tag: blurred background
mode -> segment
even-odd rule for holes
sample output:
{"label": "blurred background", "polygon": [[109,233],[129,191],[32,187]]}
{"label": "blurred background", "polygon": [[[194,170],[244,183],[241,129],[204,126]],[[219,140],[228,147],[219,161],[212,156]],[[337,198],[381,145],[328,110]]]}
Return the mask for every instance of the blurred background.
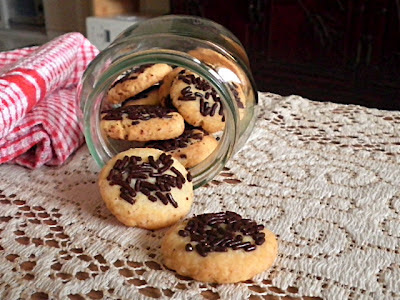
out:
{"label": "blurred background", "polygon": [[41,44],[65,32],[77,31],[82,33],[101,50],[109,44],[122,30],[138,21],[164,14],[185,14],[201,16],[214,20],[231,30],[242,42],[249,56],[253,73],[259,90],[285,95],[295,94],[314,100],[348,103],[392,110],[400,110],[400,0],[229,0],[63,0],[0,0],[0,51]]}

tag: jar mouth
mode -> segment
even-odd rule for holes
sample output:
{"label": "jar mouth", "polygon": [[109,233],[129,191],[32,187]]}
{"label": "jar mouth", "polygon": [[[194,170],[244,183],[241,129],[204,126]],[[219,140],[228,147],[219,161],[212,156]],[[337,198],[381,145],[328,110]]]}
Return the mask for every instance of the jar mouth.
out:
{"label": "jar mouth", "polygon": [[[233,155],[240,133],[238,108],[235,102],[227,99],[235,99],[226,82],[214,69],[184,52],[166,49],[151,49],[121,56],[113,61],[96,76],[92,77],[90,93],[87,95],[79,95],[78,97],[85,97],[88,99],[95,99],[95,101],[86,101],[82,99],[83,122],[84,134],[88,148],[92,156],[99,166],[103,167],[107,161],[118,153],[109,144],[100,129],[100,113],[102,104],[108,89],[119,75],[124,71],[136,66],[158,63],[162,63],[187,69],[197,74],[204,79],[209,82],[219,95],[224,108],[225,118],[225,128],[220,139],[217,147],[206,159],[194,167],[189,169],[193,177],[193,187],[197,188],[207,183],[213,178],[222,170],[229,158]],[[85,73],[90,74],[94,71],[95,64],[91,64],[88,68]],[[121,48],[127,47],[124,43],[115,45],[114,47]],[[84,87],[79,90],[86,89]]]}

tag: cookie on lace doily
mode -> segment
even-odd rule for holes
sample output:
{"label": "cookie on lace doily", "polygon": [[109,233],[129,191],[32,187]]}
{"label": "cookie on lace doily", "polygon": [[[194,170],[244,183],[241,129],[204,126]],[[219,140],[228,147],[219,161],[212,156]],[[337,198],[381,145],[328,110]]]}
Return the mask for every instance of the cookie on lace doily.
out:
{"label": "cookie on lace doily", "polygon": [[176,270],[179,275],[191,277],[202,282],[221,283],[233,283],[247,280],[271,267],[277,256],[278,246],[275,235],[263,226],[249,219],[242,218],[239,214],[229,211],[216,213],[200,214],[175,226],[168,231],[163,240],[161,248],[164,264],[169,268]]}
{"label": "cookie on lace doily", "polygon": [[193,200],[193,187],[190,174],[178,161],[158,149],[142,148],[137,148],[121,152],[109,161],[100,173],[99,182],[100,192],[107,207],[116,217],[120,221],[125,225],[150,229],[156,229],[170,226],[186,216],[190,210]]}

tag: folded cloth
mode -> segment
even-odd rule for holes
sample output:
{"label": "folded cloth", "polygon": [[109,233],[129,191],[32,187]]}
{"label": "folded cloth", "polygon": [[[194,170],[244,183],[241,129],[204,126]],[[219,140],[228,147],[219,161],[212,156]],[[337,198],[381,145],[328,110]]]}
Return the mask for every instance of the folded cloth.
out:
{"label": "folded cloth", "polygon": [[84,71],[91,60],[98,54],[98,50],[80,33],[69,33],[56,38],[42,46],[15,50],[7,52],[0,52],[0,163],[10,162],[34,169],[43,165],[61,165],[73,151],[77,149],[84,141],[79,125],[77,112],[76,91],[77,85]]}

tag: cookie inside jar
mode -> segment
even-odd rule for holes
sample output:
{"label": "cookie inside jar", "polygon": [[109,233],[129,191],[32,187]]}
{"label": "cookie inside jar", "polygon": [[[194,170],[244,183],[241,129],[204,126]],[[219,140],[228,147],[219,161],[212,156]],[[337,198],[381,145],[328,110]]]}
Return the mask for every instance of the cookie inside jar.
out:
{"label": "cookie inside jar", "polygon": [[[153,148],[161,150],[175,158],[186,168],[193,168],[199,165],[214,153],[219,146],[222,137],[226,128],[227,109],[222,97],[208,80],[188,68],[162,63],[152,63],[132,67],[119,74],[110,86],[102,102],[100,112],[100,128],[104,143],[110,151],[112,156],[116,154],[131,148]],[[222,63],[210,66],[215,70],[219,71],[226,80],[230,99],[239,120],[245,116],[246,102],[246,87],[236,73]],[[191,53],[194,58],[210,60],[209,52],[200,51]]]}

